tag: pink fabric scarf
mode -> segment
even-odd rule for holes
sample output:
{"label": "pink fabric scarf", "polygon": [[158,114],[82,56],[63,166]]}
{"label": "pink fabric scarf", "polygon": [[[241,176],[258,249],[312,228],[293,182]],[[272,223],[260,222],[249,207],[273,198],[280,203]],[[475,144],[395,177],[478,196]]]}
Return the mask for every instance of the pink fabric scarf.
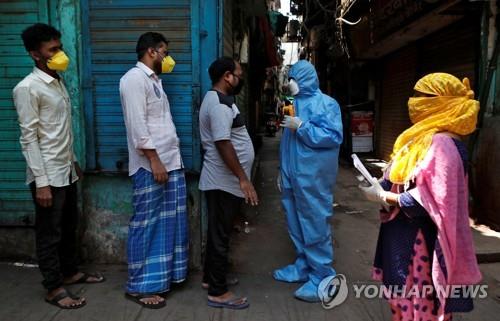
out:
{"label": "pink fabric scarf", "polygon": [[[440,266],[435,252],[433,255],[432,277],[434,286],[440,286],[444,288],[448,285],[470,285],[479,283],[482,277],[476,258],[471,230],[469,225],[468,204],[468,195],[467,178],[465,174],[461,157],[452,138],[445,134],[435,134],[432,144],[424,159],[416,171],[416,187],[408,191],[414,199],[425,208],[437,227],[437,238],[443,253],[447,274],[447,278]],[[389,213],[381,211],[381,220],[385,222],[391,220],[401,211],[397,207]],[[394,184],[392,191],[398,193],[402,192],[402,186]],[[445,298],[440,298],[443,308]]]}
{"label": "pink fabric scarf", "polygon": [[467,178],[465,174],[461,157],[452,138],[444,134],[435,134],[431,147],[416,173],[416,188],[408,192],[426,209],[438,228],[437,239],[442,249],[447,270],[447,278],[445,278],[436,257],[434,257],[432,271],[434,284],[444,285],[470,285],[478,283],[482,278],[476,258],[471,230],[469,224]]}

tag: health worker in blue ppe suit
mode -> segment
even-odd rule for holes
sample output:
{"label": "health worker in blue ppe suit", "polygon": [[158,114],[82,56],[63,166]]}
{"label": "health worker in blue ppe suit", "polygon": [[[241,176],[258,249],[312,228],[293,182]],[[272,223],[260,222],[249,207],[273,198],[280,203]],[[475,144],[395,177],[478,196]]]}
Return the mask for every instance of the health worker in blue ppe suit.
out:
{"label": "health worker in blue ppe suit", "polygon": [[319,87],[319,81],[314,66],[305,60],[301,60],[291,67],[289,74],[290,83],[289,87],[294,99],[295,117],[286,116],[281,126],[285,127],[280,146],[280,170],[282,202],[286,215],[290,237],[294,244],[297,254],[295,263],[274,271],[273,276],[277,281],[305,283],[295,293],[295,297],[308,302],[319,302],[318,285],[326,277],[337,274],[332,266],[333,258],[332,235],[329,220],[333,213],[333,193],[338,167],[339,148],[343,138],[342,122],[339,105],[334,99],[322,93]]}

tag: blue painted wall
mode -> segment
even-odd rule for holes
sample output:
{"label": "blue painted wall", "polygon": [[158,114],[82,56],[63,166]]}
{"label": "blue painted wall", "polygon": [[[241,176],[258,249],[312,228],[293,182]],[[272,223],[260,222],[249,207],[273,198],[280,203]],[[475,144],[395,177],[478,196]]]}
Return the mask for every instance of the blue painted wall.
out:
{"label": "blue painted wall", "polygon": [[31,58],[24,48],[20,35],[25,28],[37,22],[49,23],[62,31],[62,40],[65,50],[71,61],[68,70],[63,76],[72,100],[75,138],[75,151],[78,157],[83,154],[82,128],[80,83],[79,66],[79,49],[80,44],[79,33],[80,28],[78,0],[33,0],[31,1],[4,1],[0,3],[0,169],[0,225],[21,226],[30,226],[34,224],[34,213],[32,199],[25,182],[25,172],[26,164],[20,148],[19,140],[20,132],[15,109],[12,98],[12,90],[14,86],[32,71],[34,64]]}
{"label": "blue painted wall", "polygon": [[124,262],[128,219],[132,215],[131,200],[132,189],[130,179],[127,175],[127,154],[126,137],[119,97],[118,85],[120,77],[136,63],[135,44],[140,35],[148,31],[162,32],[170,42],[169,50],[177,63],[173,73],[163,76],[164,88],[168,95],[181,144],[182,156],[188,172],[188,204],[190,221],[191,267],[201,267],[202,236],[202,225],[201,194],[198,189],[198,181],[201,164],[201,154],[198,123],[198,112],[203,93],[211,87],[208,75],[208,65],[217,57],[218,39],[217,27],[219,18],[217,0],[202,1],[198,0],[157,0],[141,2],[127,0],[115,1],[82,0],[82,11],[84,62],[84,86],[86,130],[87,168],[88,174],[83,189],[83,207],[86,225],[83,242],[84,257],[98,262]]}
{"label": "blue painted wall", "polygon": [[119,80],[125,72],[134,66],[137,60],[135,50],[136,42],[141,34],[148,31],[161,32],[170,41],[169,50],[177,63],[173,73],[162,76],[165,91],[168,95],[181,144],[183,159],[188,170],[199,171],[199,144],[197,144],[197,128],[193,122],[193,117],[199,95],[200,82],[199,75],[199,3],[195,0],[154,0],[143,2],[132,0],[104,1],[98,0],[82,0],[84,11],[84,46],[86,51],[85,60],[85,102],[88,144],[87,161],[87,169],[102,171],[127,171],[128,159],[125,129],[118,90]]}
{"label": "blue painted wall", "polygon": [[[127,172],[127,156],[126,137],[118,91],[119,78],[136,63],[135,44],[141,33],[149,31],[162,32],[170,41],[170,50],[177,63],[174,73],[163,76],[165,90],[171,103],[173,115],[181,141],[182,154],[187,170],[191,250],[191,267],[201,266],[203,220],[201,194],[198,189],[198,181],[201,164],[201,152],[198,127],[198,112],[202,97],[211,86],[207,71],[209,64],[221,53],[219,25],[222,18],[219,0],[150,0],[146,2],[131,0],[36,0],[0,3],[0,139],[0,225],[7,221],[22,225],[26,216],[32,223],[34,208],[24,180],[25,162],[20,152],[17,119],[11,99],[11,91],[15,84],[31,71],[32,63],[22,47],[19,36],[22,29],[37,21],[48,22],[61,29],[65,48],[73,62],[64,77],[72,96],[76,154],[88,173],[80,185],[82,257],[91,261],[112,263],[125,262],[125,246],[129,219],[132,214],[132,187]],[[9,234],[0,233],[0,250],[25,238],[24,255],[33,256],[33,232],[30,228]]]}

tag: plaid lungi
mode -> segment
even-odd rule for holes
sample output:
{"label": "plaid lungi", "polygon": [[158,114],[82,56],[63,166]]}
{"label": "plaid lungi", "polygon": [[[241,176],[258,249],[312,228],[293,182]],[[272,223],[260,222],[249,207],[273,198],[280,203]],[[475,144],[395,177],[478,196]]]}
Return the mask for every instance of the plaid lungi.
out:
{"label": "plaid lungi", "polygon": [[155,182],[151,172],[141,168],[132,176],[133,184],[133,200],[134,214],[129,223],[129,232],[127,248],[128,264],[128,279],[126,292],[131,293],[159,293],[169,291],[171,282],[181,282],[186,279],[188,260],[188,228],[186,198],[186,184],[183,170],[176,170],[168,173],[168,182],[162,185]]}

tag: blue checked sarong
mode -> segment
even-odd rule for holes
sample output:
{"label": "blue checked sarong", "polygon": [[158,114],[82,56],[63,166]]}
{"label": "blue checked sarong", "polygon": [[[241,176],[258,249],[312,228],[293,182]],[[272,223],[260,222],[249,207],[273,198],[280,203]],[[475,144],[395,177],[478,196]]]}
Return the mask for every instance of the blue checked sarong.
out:
{"label": "blue checked sarong", "polygon": [[131,293],[159,293],[169,291],[171,282],[181,282],[186,279],[188,260],[188,227],[186,197],[186,183],[183,170],[177,170],[168,173],[169,177],[167,183],[160,185],[154,181],[153,173],[141,168],[132,176],[133,184],[133,200],[134,214],[130,221],[127,249],[128,263],[128,279],[126,292]]}

